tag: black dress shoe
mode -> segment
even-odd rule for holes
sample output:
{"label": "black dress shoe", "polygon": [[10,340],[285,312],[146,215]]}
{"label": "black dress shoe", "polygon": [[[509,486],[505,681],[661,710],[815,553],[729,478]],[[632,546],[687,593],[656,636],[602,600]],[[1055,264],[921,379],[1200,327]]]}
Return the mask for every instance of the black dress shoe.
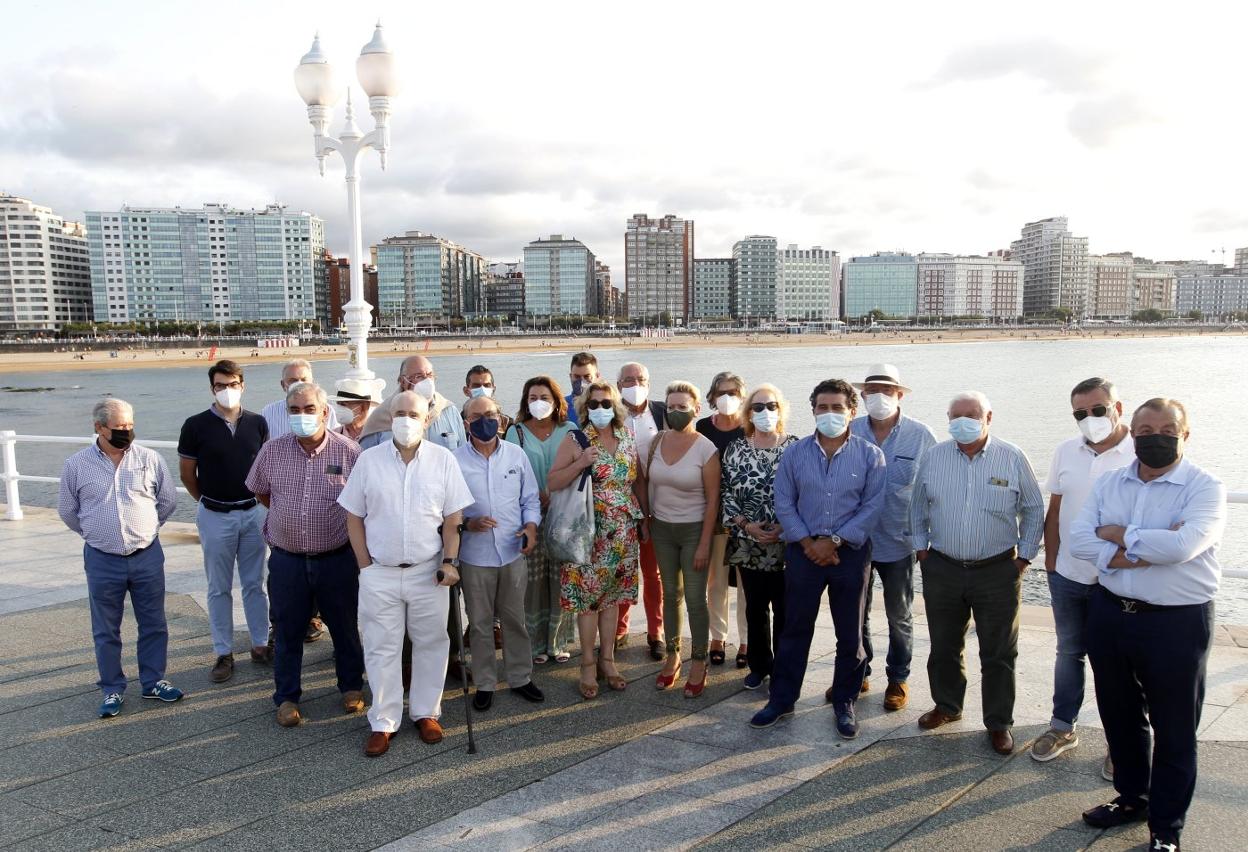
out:
{"label": "black dress shoe", "polygon": [[1122,796],[1118,796],[1113,800],[1084,812],[1082,816],[1084,823],[1096,828],[1110,828],[1148,819],[1148,808],[1146,803],[1139,801],[1131,801]]}
{"label": "black dress shoe", "polygon": [[656,661],[660,661],[664,660],[666,655],[665,650],[665,645],[660,639],[648,637],[647,641],[651,658]]}
{"label": "black dress shoe", "polygon": [[544,693],[530,681],[519,687],[512,688],[512,691],[521,697],[531,702],[537,703],[545,701]]}
{"label": "black dress shoe", "polygon": [[487,711],[492,707],[494,691],[490,691],[478,689],[475,693],[472,702],[473,709],[479,712],[483,712]]}

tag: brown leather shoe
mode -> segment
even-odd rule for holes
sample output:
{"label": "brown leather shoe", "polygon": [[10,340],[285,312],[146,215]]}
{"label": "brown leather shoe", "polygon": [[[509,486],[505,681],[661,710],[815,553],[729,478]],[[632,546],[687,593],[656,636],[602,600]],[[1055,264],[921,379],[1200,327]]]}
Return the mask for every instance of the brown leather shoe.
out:
{"label": "brown leather shoe", "polygon": [[421,740],[428,744],[435,744],[442,741],[443,737],[443,730],[437,720],[430,718],[422,718],[415,721]]}
{"label": "brown leather shoe", "polygon": [[825,702],[830,704],[834,701],[833,694],[834,688],[830,685],[825,691]]}
{"label": "brown leather shoe", "polygon": [[365,704],[362,691],[356,690],[350,690],[342,694],[342,706],[345,713],[350,714],[359,713],[365,709]]}
{"label": "brown leather shoe", "polygon": [[1006,729],[1002,730],[992,730],[988,732],[990,741],[993,749],[998,753],[1004,755],[1009,755],[1013,753],[1014,747],[1014,740],[1010,730]]}
{"label": "brown leather shoe", "polygon": [[961,720],[963,714],[949,715],[944,713],[937,708],[933,709],[925,713],[919,718],[918,723],[919,727],[925,730],[934,730],[948,723]]}
{"label": "brown leather shoe", "polygon": [[298,726],[301,722],[301,716],[297,702],[287,701],[283,701],[277,710],[276,716],[278,724],[283,727],[293,727]]}
{"label": "brown leather shoe", "polygon": [[904,682],[896,682],[890,681],[886,689],[883,705],[886,711],[896,711],[905,707],[908,702],[908,685]]}
{"label": "brown leather shoe", "polygon": [[252,647],[250,654],[251,660],[254,664],[267,665],[271,665],[274,657],[274,649],[266,645]]}
{"label": "brown leather shoe", "polygon": [[502,650],[503,646],[503,640],[501,624],[495,620],[493,628],[493,638],[495,650]]}
{"label": "brown leather shoe", "polygon": [[870,689],[870,685],[869,678],[864,677],[860,689],[860,694],[864,694],[868,693]]}
{"label": "brown leather shoe", "polygon": [[226,654],[218,657],[210,672],[210,680],[215,683],[222,683],[229,680],[232,676],[234,672],[234,659],[233,654]]}
{"label": "brown leather shoe", "polygon": [[369,757],[378,757],[386,753],[391,739],[398,734],[397,732],[391,733],[380,731],[374,731],[370,735],[366,743],[364,750],[365,755]]}

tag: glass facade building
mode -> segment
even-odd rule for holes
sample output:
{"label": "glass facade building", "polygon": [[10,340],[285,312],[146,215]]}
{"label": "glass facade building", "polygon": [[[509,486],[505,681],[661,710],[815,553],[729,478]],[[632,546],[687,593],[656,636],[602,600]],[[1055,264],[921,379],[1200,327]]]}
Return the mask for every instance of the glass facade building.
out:
{"label": "glass facade building", "polygon": [[852,257],[844,267],[844,308],[847,319],[860,319],[875,310],[881,311],[886,317],[908,318],[916,315],[918,279],[918,264],[914,255],[900,253],[878,253],[872,256]]}
{"label": "glass facade building", "polygon": [[525,247],[523,255],[525,312],[531,316],[587,315],[593,313],[595,286],[595,255],[578,240],[552,234],[548,239],[535,240]]}
{"label": "glass facade building", "polygon": [[693,319],[717,319],[731,317],[735,287],[736,267],[734,258],[697,258],[694,262],[693,307]]}
{"label": "glass facade building", "polygon": [[745,321],[774,319],[776,315],[777,299],[777,242],[776,237],[753,235],[734,243],[733,256],[736,266],[736,296],[733,315]]}
{"label": "glass facade building", "polygon": [[418,231],[411,231],[402,236],[388,238],[373,248],[378,278],[378,308],[384,325],[407,325],[417,321],[438,318],[455,318],[483,314],[486,310],[487,263],[481,255],[442,238]]}
{"label": "glass facade building", "polygon": [[825,250],[818,246],[804,250],[795,245],[790,245],[777,252],[776,314],[777,320],[796,321],[828,321],[838,319],[840,314],[840,260],[835,251]]}
{"label": "glass facade building", "polygon": [[11,195],[0,194],[0,330],[14,332],[40,332],[60,330],[65,323],[90,321],[92,317],[92,295],[88,245],[82,224],[65,221],[50,209]]}

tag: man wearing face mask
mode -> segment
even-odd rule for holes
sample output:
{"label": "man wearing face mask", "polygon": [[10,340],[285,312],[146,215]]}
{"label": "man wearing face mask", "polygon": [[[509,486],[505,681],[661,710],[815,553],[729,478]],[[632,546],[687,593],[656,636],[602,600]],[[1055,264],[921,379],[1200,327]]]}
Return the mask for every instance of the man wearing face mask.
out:
{"label": "man wearing face mask", "polygon": [[[483,396],[493,399],[496,391],[496,386],[491,371],[483,365],[474,365],[467,373],[463,390],[464,397],[470,400]],[[500,410],[498,414],[500,421],[500,435],[505,435],[512,424],[512,419]]]}
{"label": "man wearing face mask", "polygon": [[[397,393],[410,390],[420,394],[428,403],[431,417],[426,436],[431,442],[453,451],[466,442],[465,428],[460,411],[445,397],[436,391],[436,377],[432,363],[423,356],[417,355],[405,358],[400,366]],[[372,412],[361,432],[359,445],[365,449],[386,443],[390,440],[391,398]]]}
{"label": "man wearing face mask", "polygon": [[492,626],[497,612],[501,626],[506,680],[512,692],[534,703],[545,700],[541,690],[531,682],[533,665],[525,619],[526,557],[535,548],[541,515],[539,489],[526,453],[516,444],[500,440],[501,413],[496,402],[482,395],[466,402],[463,412],[469,433],[469,443],[455,451],[455,457],[475,502],[464,510],[464,527],[460,552],[465,604],[472,635],[472,674],[476,689],[472,706],[481,713],[491,708],[497,679]]}
{"label": "man wearing face mask", "polygon": [[334,643],[334,660],[343,710],[349,714],[364,710],[363,689],[364,664],[357,623],[358,569],[348,541],[345,510],[336,502],[361,451],[354,442],[327,428],[327,399],[323,389],[312,383],[296,383],[287,390],[288,432],[264,444],[245,482],[267,510],[263,530],[270,548],[269,577],[270,611],[275,633],[274,700],[279,725],[290,728],[300,724],[301,675],[305,629],[311,614],[319,610]]}
{"label": "man wearing face mask", "polygon": [[127,683],[121,660],[121,625],[128,591],[138,628],[137,656],[143,698],[171,702],[182,699],[182,692],[165,680],[168,638],[165,605],[164,555],[158,536],[159,527],[175,512],[177,496],[172,476],[158,452],[134,444],[134,413],[130,404],[117,398],[96,402],[92,413],[97,440],[66,459],[60,478],[58,508],[62,521],[85,540],[84,562],[100,689],[104,697],[98,711],[100,719],[119,715]]}
{"label": "man wearing face mask", "polygon": [[[1095,563],[1077,559],[1071,554],[1070,530],[1098,477],[1128,465],[1135,459],[1134,448],[1114,384],[1100,377],[1084,380],[1073,388],[1070,399],[1079,435],[1057,446],[1045,486],[1050,495],[1044,530],[1045,562],[1057,639],[1052,718],[1049,730],[1035,741],[1030,752],[1033,759],[1044,763],[1077,746],[1076,718],[1084,700],[1086,642],[1089,606],[1097,584],[1097,569]],[[1107,757],[1101,773],[1112,781],[1112,762]]]}
{"label": "man wearing face mask", "polygon": [[[310,363],[304,359],[293,359],[283,366],[280,383],[283,393],[282,397],[269,403],[261,410],[261,414],[265,419],[269,429],[269,438],[273,439],[290,431],[287,409],[286,392],[296,383],[312,383],[314,379]],[[328,428],[332,431],[337,431],[341,425],[334,410],[330,408]]]}
{"label": "man wearing face mask", "polygon": [[222,360],[210,367],[209,374],[214,401],[210,408],[184,421],[177,448],[182,485],[199,504],[196,518],[208,582],[207,605],[215,658],[209,677],[216,684],[231,679],[234,670],[232,585],[236,566],[241,587],[253,663],[271,664],[273,652],[268,645],[268,604],[264,587],[265,543],[262,530],[265,511],[244,481],[269,434],[265,418],[241,408],[244,387],[242,368],[234,361]]}
{"label": "man wearing face mask", "polygon": [[927,667],[934,708],[921,716],[918,725],[927,731],[961,719],[967,679],[963,658],[966,632],[974,617],[981,664],[983,715],[992,748],[1001,755],[1013,753],[1012,727],[1022,574],[1038,552],[1043,526],[1043,499],[1029,460],[1020,448],[988,434],[993,415],[990,401],[977,390],[955,395],[948,408],[950,440],[937,444],[923,455],[915,480],[910,512],[910,535],[921,566],[925,608],[931,644]]}
{"label": "man wearing face mask", "polygon": [[403,714],[402,652],[405,630],[411,641],[411,674],[408,710],[423,743],[438,743],[444,735],[438,721],[451,639],[443,626],[449,615],[449,587],[458,582],[461,512],[474,501],[452,453],[424,438],[430,415],[428,399],[415,391],[401,391],[389,401],[391,441],[362,451],[337,502],[346,510],[348,535],[359,569],[359,620],[362,630],[364,655],[373,701],[368,714],[371,732],[365,746],[366,757],[382,756],[399,730]]}
{"label": "man wearing face mask", "polygon": [[[913,653],[913,620],[912,616],[914,555],[908,533],[910,498],[919,461],[926,450],[937,443],[936,435],[928,426],[903,414],[900,403],[910,389],[901,383],[898,368],[891,364],[876,364],[868,369],[865,381],[854,385],[861,391],[867,414],[853,420],[850,432],[877,445],[884,453],[887,466],[886,501],[871,535],[873,572],[880,576],[889,631],[886,671],[888,682],[883,701],[886,711],[901,710],[908,702],[908,679]],[[869,622],[873,591],[872,578],[867,579],[862,633],[866,664],[861,692],[868,692],[873,652]],[[830,686],[824,698],[832,702],[832,690]]]}
{"label": "man wearing face mask", "polygon": [[585,388],[590,384],[598,380],[599,376],[598,362],[596,356],[588,352],[578,352],[571,359],[569,378],[571,383],[571,393],[565,397],[568,421],[574,426],[579,426],[575,403]]}
{"label": "man wearing face mask", "polygon": [[342,425],[336,430],[340,434],[358,443],[361,438],[363,428],[370,414],[381,402],[377,380],[342,379],[336,382],[336,393],[329,401],[339,407],[339,421]]}
{"label": "man wearing face mask", "polygon": [[[1093,671],[1098,706],[1114,767],[1115,799],[1083,813],[1083,821],[1099,829],[1147,819],[1150,832],[1149,849],[1176,850],[1196,785],[1197,769],[1196,733],[1200,722],[1220,571],[1216,555],[1226,524],[1226,489],[1220,481],[1185,458],[1185,447],[1190,434],[1187,410],[1175,399],[1153,398],[1136,408],[1130,425],[1136,462],[1105,474],[1094,485],[1071,530],[1071,555],[1097,565],[1099,584],[1091,598],[1086,645]],[[1153,732],[1151,757],[1149,725]]]}

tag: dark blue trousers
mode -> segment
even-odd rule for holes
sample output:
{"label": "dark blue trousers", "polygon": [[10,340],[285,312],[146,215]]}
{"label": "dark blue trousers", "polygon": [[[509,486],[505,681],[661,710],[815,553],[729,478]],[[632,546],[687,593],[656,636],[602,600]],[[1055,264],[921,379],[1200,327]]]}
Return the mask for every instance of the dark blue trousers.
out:
{"label": "dark blue trousers", "polygon": [[[1096,697],[1114,767],[1114,785],[1119,794],[1131,801],[1148,797],[1150,829],[1180,831],[1194,793],[1197,774],[1197,733],[1204,695],[1206,668],[1214,622],[1214,603],[1132,613],[1099,586],[1091,601],[1088,622],[1087,650],[1094,674]],[[1153,734],[1150,764],[1150,722]]]}
{"label": "dark blue trousers", "polygon": [[784,627],[777,644],[770,691],[770,704],[781,707],[793,706],[800,694],[819,609],[826,588],[836,637],[835,669],[832,686],[834,704],[851,703],[858,697],[865,671],[866,657],[862,644],[862,622],[867,577],[870,567],[870,542],[860,548],[840,547],[840,565],[818,566],[807,558],[800,544],[786,545]]}
{"label": "dark blue trousers", "polygon": [[307,623],[318,610],[332,638],[338,689],[342,692],[362,689],[364,669],[363,652],[358,627],[359,568],[350,546],[326,554],[313,557],[291,553],[276,547],[270,547],[269,580],[270,616],[273,624],[275,643],[274,672],[276,688],[272,699],[278,705],[285,701],[299,702],[301,694],[301,671]]}
{"label": "dark blue trousers", "polygon": [[125,693],[127,678],[122,668],[120,628],[124,614],[126,593],[130,594],[138,629],[137,653],[141,686],[147,690],[164,678],[167,662],[168,633],[165,612],[165,584],[163,551],[158,538],[151,546],[128,557],[116,556],[84,544],[84,564],[87,581],[92,627],[99,677],[98,684],[104,694]]}

